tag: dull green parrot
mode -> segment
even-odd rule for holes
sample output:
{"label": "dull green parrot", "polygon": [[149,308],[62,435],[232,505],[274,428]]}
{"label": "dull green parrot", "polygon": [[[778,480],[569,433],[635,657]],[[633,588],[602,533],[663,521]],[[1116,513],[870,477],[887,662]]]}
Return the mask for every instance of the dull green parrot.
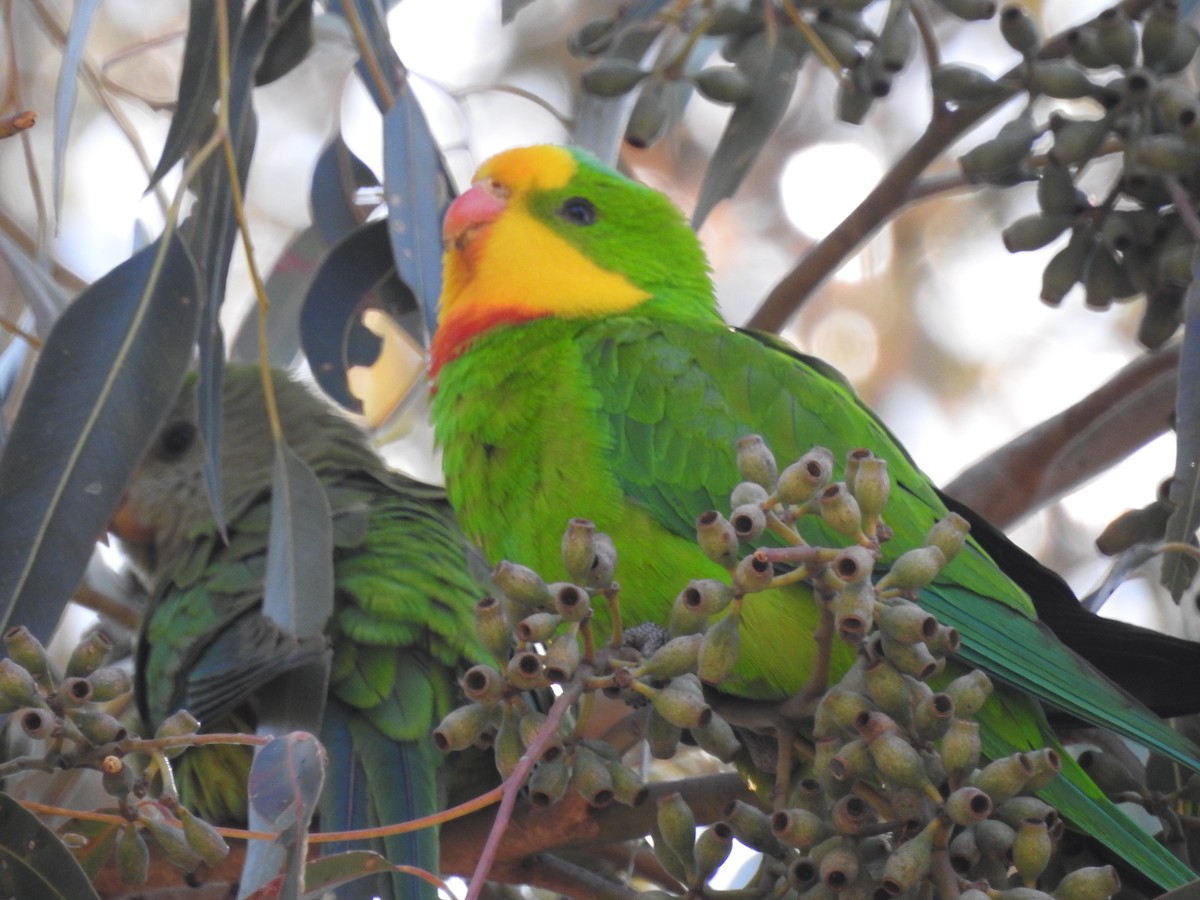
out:
{"label": "dull green parrot", "polygon": [[[282,430],[289,446],[313,471],[324,488],[332,512],[335,598],[325,640],[304,641],[283,633],[261,614],[274,450],[258,369],[228,367],[224,378],[222,464],[226,537],[217,532],[202,473],[205,454],[196,421],[193,383],[186,386],[131,481],[112,527],[151,586],[137,653],[136,691],[143,718],[152,729],[181,707],[199,718],[205,731],[254,731],[254,693],[282,673],[332,649],[331,672],[321,734],[329,762],[319,809],[321,830],[344,830],[406,821],[441,809],[440,756],[429,737],[435,725],[455,703],[457,672],[482,656],[473,630],[473,608],[482,593],[462,536],[441,492],[386,469],[358,427],[281,372],[272,376]],[[246,747],[221,746],[190,749],[177,763],[181,794],[193,812],[215,823],[245,822],[249,753]],[[437,830],[426,828],[376,845],[389,860],[438,872]],[[411,875],[352,882],[339,896],[434,897],[433,888]]]}
{"label": "dull green parrot", "polygon": [[[702,247],[678,209],[662,194],[632,181],[580,150],[540,145],[505,152],[486,162],[446,214],[443,292],[430,366],[435,391],[432,412],[450,499],[467,534],[481,545],[490,560],[510,559],[544,572],[558,572],[561,533],[569,517],[589,518],[617,545],[623,622],[667,624],[675,598],[691,579],[729,577],[725,568],[707,559],[697,544],[697,516],[725,506],[739,476],[736,441],[760,434],[783,466],[819,444],[841,460],[853,448],[868,448],[887,462],[892,488],[884,516],[895,537],[883,545],[883,564],[923,542],[928,530],[948,512],[943,497],[836,371],[771,337],[729,327],[719,314]],[[1030,599],[973,538],[921,593],[921,605],[962,635],[960,658],[1014,688],[997,689],[979,715],[986,755],[995,758],[1055,741],[1038,700],[1079,719],[1114,731],[1196,769],[1200,753],[1152,713],[1062,644],[1037,618]],[[808,679],[819,614],[808,587],[800,584],[752,595],[742,606],[738,658],[721,690],[748,699],[782,699],[793,695]],[[1121,813],[1070,758],[1042,796],[1070,820],[1164,887],[1189,882],[1195,875]],[[799,523],[809,543],[837,547],[845,543],[810,515]],[[836,642],[833,669],[838,676],[853,660],[851,647]]]}

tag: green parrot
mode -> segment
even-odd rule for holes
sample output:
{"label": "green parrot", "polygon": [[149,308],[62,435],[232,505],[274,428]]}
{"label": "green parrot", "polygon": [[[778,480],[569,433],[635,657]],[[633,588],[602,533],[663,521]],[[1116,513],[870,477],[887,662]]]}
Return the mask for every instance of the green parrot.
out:
{"label": "green parrot", "polygon": [[[181,707],[197,717],[206,731],[254,730],[254,693],[277,676],[332,649],[332,665],[321,737],[330,762],[318,811],[322,830],[341,830],[401,822],[440,810],[442,759],[429,737],[435,725],[456,703],[456,673],[485,656],[475,639],[472,609],[483,593],[465,543],[440,489],[420,484],[386,468],[357,427],[302,386],[276,371],[273,382],[284,437],[322,483],[333,515],[335,599],[325,641],[297,641],[261,615],[274,448],[258,369],[229,366],[224,377],[222,463],[226,537],[215,526],[203,477],[204,450],[196,422],[193,384],[186,386],[130,483],[112,527],[151,587],[137,651],[136,693],[144,720],[152,729]],[[193,748],[180,758],[178,772],[186,805],[210,822],[245,822],[247,747]],[[386,839],[378,849],[392,861],[439,872],[436,828]],[[436,891],[412,875],[354,881],[338,896],[435,897]]]}
{"label": "green parrot", "polygon": [[[505,557],[550,574],[558,572],[562,529],[572,515],[593,520],[617,545],[623,622],[667,622],[675,597],[691,578],[729,578],[696,544],[696,520],[704,511],[724,508],[737,481],[736,441],[759,433],[783,465],[820,444],[842,460],[852,448],[868,448],[887,462],[892,488],[884,517],[896,536],[883,545],[884,563],[921,544],[932,525],[947,514],[945,499],[838,373],[772,337],[728,327],[718,311],[702,247],[682,215],[664,195],[626,178],[581,150],[541,145],[504,152],[485,163],[446,215],[443,289],[430,366],[435,391],[432,413],[450,500],[464,529],[493,563]],[[986,754],[993,758],[1055,742],[1039,700],[1078,719],[1111,729],[1197,770],[1200,751],[1065,646],[1038,620],[1031,599],[972,538],[921,594],[921,605],[962,635],[960,658],[1018,690],[997,689],[979,715]],[[795,585],[750,596],[741,609],[739,656],[724,691],[746,698],[783,699],[800,689],[809,675],[818,615],[808,587]],[[1190,881],[1195,875],[1113,806],[1065,753],[1064,772],[1042,795],[1065,816],[1165,888]],[[800,523],[810,543],[836,547],[846,542],[809,516]],[[833,672],[839,676],[852,662],[851,648],[837,641]]]}

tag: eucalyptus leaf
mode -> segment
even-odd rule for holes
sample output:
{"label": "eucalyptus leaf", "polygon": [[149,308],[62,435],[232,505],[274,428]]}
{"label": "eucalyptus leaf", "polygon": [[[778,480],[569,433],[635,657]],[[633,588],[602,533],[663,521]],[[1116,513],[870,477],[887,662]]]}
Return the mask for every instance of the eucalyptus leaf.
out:
{"label": "eucalyptus leaf", "polygon": [[391,249],[400,279],[411,290],[423,312],[424,334],[417,335],[420,346],[426,346],[437,325],[437,306],[441,285],[442,246],[441,231],[442,221],[452,193],[451,181],[443,159],[423,113],[411,90],[405,88],[397,97],[395,105],[384,115],[384,181]]}
{"label": "eucalyptus leaf", "polygon": [[164,247],[161,239],[129,259],[84,291],[58,320],[45,343],[0,463],[0,632],[15,624],[25,624],[39,639],[47,642],[120,498],[121,492],[183,382],[196,332],[198,281],[193,261],[179,238],[171,238]]}
{"label": "eucalyptus leaf", "polygon": [[782,44],[764,41],[754,89],[748,99],[736,105],[709,163],[692,218],[693,228],[699,229],[714,206],[734,193],[780,123],[791,99],[797,76],[798,56]]}
{"label": "eucalyptus leaf", "polygon": [[13,897],[73,900],[99,900],[99,896],[71,852],[54,832],[7,794],[0,793],[0,867],[3,871],[4,886]]}
{"label": "eucalyptus leaf", "polygon": [[55,96],[53,171],[53,194],[54,212],[56,220],[60,217],[65,176],[65,159],[68,140],[77,94],[79,74],[86,41],[99,0],[77,0],[67,35]]}
{"label": "eucalyptus leaf", "polygon": [[[1175,508],[1167,522],[1165,541],[1195,543],[1197,528],[1200,524],[1200,258],[1193,257],[1192,279],[1183,301],[1183,334],[1175,412],[1176,452],[1175,472],[1170,486],[1169,499]],[[1168,588],[1177,603],[1195,577],[1198,566],[1192,558],[1183,553],[1169,552],[1163,558],[1162,584]]]}

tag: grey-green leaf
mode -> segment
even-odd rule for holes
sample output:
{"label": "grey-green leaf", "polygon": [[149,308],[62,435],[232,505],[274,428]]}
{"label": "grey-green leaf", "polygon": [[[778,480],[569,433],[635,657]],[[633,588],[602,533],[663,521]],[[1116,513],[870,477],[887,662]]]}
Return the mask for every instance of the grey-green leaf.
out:
{"label": "grey-green leaf", "polygon": [[17,623],[26,625],[44,642],[50,635],[120,497],[125,484],[181,386],[196,333],[198,286],[194,263],[181,242],[174,237],[163,247],[161,239],[126,261],[79,295],[50,332],[0,461],[0,617],[0,632]]}
{"label": "grey-green leaf", "polygon": [[14,897],[72,900],[99,900],[99,896],[71,852],[56,834],[9,795],[0,793],[0,866],[4,871],[5,886]]}

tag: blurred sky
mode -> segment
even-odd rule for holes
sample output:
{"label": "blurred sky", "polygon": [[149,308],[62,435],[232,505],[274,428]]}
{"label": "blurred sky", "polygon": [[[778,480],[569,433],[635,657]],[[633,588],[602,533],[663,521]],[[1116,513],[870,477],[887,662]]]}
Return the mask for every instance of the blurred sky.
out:
{"label": "blurred sky", "polygon": [[[944,482],[993,448],[1084,396],[1141,351],[1134,339],[1137,305],[1094,314],[1073,293],[1059,310],[1038,301],[1042,266],[1054,250],[1011,256],[999,245],[998,228],[1034,208],[1033,188],[1015,190],[962,192],[914,207],[888,226],[811,300],[787,332],[791,340],[843,369],[935,481]],[[835,121],[833,77],[809,59],[787,118],[737,196],[717,207],[703,229],[721,301],[731,321],[742,321],[811,243],[832,228],[919,132],[929,113],[925,73],[918,64],[899,78],[892,95],[855,128]],[[570,132],[556,114],[572,116],[578,101],[575,77],[587,62],[569,58],[562,49],[570,31],[611,4],[538,0],[502,29],[498,0],[405,0],[389,15],[394,41],[460,184],[485,156],[512,145],[565,140]],[[336,126],[363,160],[380,170],[378,113],[349,72],[354,57],[346,34],[322,20],[315,53],[294,72],[255,95],[261,125],[248,194],[256,253],[265,269],[308,218],[307,187],[316,155]],[[65,202],[53,242],[54,254],[85,279],[93,280],[129,255],[139,230],[155,235],[163,223],[160,198],[145,194],[146,170],[112,116],[82,89],[67,154]],[[157,107],[174,95],[186,13],[185,3],[106,0],[98,12],[87,58],[122,90],[111,95],[151,161],[158,158],[170,111]],[[1092,587],[1106,568],[1089,542],[1121,510],[1146,504],[1174,465],[1171,441],[1162,439],[1014,532],[1018,541],[1060,570],[1079,591]],[[686,109],[681,127],[651,151],[626,151],[625,160],[637,174],[690,209],[703,167],[729,112],[697,97]],[[53,90],[60,53],[20,3],[14,12],[24,105],[43,112],[29,141],[44,192],[50,183]],[[1000,40],[995,21],[970,25],[947,21],[938,26],[946,60],[970,61],[998,74],[1017,60]],[[25,158],[18,141],[0,143],[0,205],[32,235],[36,222]],[[1087,18],[1101,3],[1047,2],[1042,16],[1049,32]],[[249,307],[250,291],[239,253],[230,293],[230,320]],[[1140,619],[1140,590],[1107,607],[1110,614]],[[1002,115],[966,137],[959,151],[996,132]],[[549,110],[496,86],[510,85],[541,97]],[[46,5],[64,25],[72,6],[61,2]],[[163,185],[169,197],[177,184],[174,175]]]}

